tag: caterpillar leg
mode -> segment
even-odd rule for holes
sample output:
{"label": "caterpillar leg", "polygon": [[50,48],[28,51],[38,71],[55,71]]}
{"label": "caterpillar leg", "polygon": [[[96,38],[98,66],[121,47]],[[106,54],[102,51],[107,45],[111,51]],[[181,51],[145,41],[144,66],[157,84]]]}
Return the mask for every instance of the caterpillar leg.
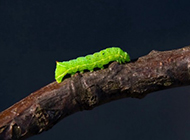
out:
{"label": "caterpillar leg", "polygon": [[75,77],[79,75],[79,73],[74,73],[76,74],[71,74],[72,77]]}
{"label": "caterpillar leg", "polygon": [[80,71],[81,74],[85,73],[83,72],[85,71]]}
{"label": "caterpillar leg", "polygon": [[102,69],[100,70],[104,69],[103,65],[100,69]]}

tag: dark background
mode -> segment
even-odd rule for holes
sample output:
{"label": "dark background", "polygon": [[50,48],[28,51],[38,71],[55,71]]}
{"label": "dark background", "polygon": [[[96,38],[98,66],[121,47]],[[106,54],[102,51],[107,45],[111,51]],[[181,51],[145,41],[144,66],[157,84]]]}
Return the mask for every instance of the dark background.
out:
{"label": "dark background", "polygon": [[[54,1],[50,0],[40,0],[42,1],[29,0],[21,1],[19,0],[13,1],[0,1],[0,94],[0,111],[2,111],[11,105],[54,80],[55,60],[61,61],[67,60],[93,53],[110,46],[119,46],[130,54],[132,59],[145,55],[152,50],[168,50],[183,47],[190,44],[190,0],[185,0],[181,1],[177,0],[85,0],[58,0]],[[177,140],[181,139],[186,140],[190,140],[190,107],[190,87],[183,87],[156,92],[151,94],[140,100],[129,98],[118,100],[98,107],[90,111],[85,111],[76,113],[64,119],[50,130],[39,135],[29,138],[31,140],[50,140],[54,139],[59,140],[90,140],[127,140]]]}

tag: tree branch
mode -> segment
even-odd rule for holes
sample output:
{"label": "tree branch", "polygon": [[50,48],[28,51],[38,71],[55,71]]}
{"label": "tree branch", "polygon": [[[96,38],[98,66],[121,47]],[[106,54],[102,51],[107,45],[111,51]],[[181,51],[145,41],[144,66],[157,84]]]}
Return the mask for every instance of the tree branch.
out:
{"label": "tree branch", "polygon": [[54,82],[29,95],[29,96],[23,99],[4,111],[0,113],[0,139],[7,140],[21,140],[49,129],[62,119],[65,117],[78,111],[93,109],[95,107],[108,102],[122,98],[130,97],[137,98],[143,98],[149,93],[156,91],[170,88],[180,86],[190,85],[190,46],[175,50],[159,52],[160,51],[152,51],[147,55],[140,58],[129,63],[121,65],[116,62],[111,63],[106,69],[101,70],[97,70],[93,72],[87,72],[83,74],[76,74],[60,83]]}

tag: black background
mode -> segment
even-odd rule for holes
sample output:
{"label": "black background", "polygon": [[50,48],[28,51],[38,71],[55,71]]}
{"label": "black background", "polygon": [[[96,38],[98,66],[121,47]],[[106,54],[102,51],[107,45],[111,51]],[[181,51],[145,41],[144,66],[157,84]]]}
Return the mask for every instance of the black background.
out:
{"label": "black background", "polygon": [[[132,59],[145,55],[152,50],[168,50],[183,47],[190,44],[190,4],[189,0],[122,0],[69,0],[71,1],[59,0],[54,1],[48,0],[40,0],[42,1],[29,0],[21,1],[19,0],[13,1],[0,1],[0,94],[0,111],[2,111],[11,105],[54,80],[55,60],[61,61],[67,60],[93,53],[110,46],[119,46],[130,54]],[[153,93],[141,100],[128,98],[105,104],[90,111],[85,111],[76,113],[64,119],[50,130],[39,135],[29,138],[31,140],[50,140],[54,139],[59,140],[65,139],[70,140],[107,140],[127,140],[177,140],[181,139],[186,140],[190,140],[190,108],[190,87],[183,87]]]}

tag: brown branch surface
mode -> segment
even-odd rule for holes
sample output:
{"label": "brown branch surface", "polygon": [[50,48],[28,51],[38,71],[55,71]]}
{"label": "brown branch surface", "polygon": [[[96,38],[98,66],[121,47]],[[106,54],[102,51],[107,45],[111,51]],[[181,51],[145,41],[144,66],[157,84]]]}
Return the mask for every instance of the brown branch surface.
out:
{"label": "brown branch surface", "polygon": [[111,63],[106,69],[94,71],[95,72],[87,72],[83,74],[77,74],[73,77],[67,78],[61,83],[54,82],[42,88],[23,99],[4,111],[0,113],[0,140],[17,140],[25,139],[30,136],[38,134],[49,129],[59,121],[65,117],[78,111],[88,110],[105,103],[114,100],[127,97],[142,98],[146,96],[149,93],[156,91],[170,88],[180,86],[190,85],[190,46],[175,50],[159,52],[160,51],[151,51],[148,55],[141,57],[137,60],[126,64],[121,65],[116,62]]}

